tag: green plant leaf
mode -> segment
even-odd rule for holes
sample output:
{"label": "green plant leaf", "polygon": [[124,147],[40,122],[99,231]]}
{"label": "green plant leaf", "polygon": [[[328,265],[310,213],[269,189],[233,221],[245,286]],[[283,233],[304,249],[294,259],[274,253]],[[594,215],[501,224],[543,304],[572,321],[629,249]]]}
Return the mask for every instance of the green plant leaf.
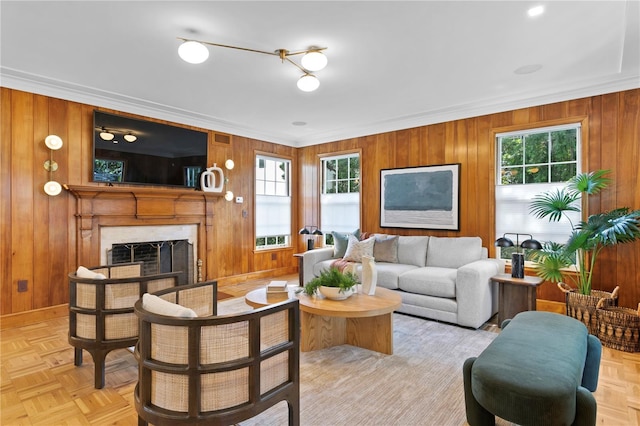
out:
{"label": "green plant leaf", "polygon": [[579,212],[580,208],[575,203],[580,197],[579,193],[568,191],[564,188],[560,190],[552,191],[535,196],[530,206],[530,213],[539,219],[542,219],[548,216],[549,221],[559,221],[562,217],[564,211],[574,211]]}
{"label": "green plant leaf", "polygon": [[596,194],[608,186],[611,180],[609,178],[603,177],[611,171],[609,170],[598,170],[593,172],[582,173],[569,180],[567,186],[570,190],[588,194],[589,195]]}

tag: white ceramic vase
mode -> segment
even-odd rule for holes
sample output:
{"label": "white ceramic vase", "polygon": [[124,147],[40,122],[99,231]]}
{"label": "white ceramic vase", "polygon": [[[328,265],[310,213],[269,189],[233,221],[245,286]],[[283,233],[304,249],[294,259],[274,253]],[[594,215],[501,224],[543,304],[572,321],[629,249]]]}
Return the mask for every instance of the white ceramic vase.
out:
{"label": "white ceramic vase", "polygon": [[370,295],[374,295],[375,293],[377,282],[377,272],[375,262],[373,256],[362,256],[362,290],[363,294]]}

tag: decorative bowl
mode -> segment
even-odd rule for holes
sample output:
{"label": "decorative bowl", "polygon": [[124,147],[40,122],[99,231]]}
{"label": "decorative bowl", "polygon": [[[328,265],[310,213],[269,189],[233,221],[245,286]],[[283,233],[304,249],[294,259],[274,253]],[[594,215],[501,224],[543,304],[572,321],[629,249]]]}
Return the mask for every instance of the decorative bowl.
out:
{"label": "decorative bowl", "polygon": [[346,299],[351,296],[354,292],[354,288],[340,292],[340,288],[336,287],[320,286],[319,289],[321,294],[326,298],[333,300],[342,300]]}

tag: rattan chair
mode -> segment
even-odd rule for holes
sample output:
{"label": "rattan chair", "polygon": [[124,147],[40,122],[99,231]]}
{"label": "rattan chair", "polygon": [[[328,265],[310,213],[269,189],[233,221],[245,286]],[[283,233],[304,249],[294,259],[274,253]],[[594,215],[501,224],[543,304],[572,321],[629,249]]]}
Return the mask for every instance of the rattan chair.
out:
{"label": "rattan chair", "polygon": [[165,300],[191,309],[199,315],[194,318],[181,318],[154,313],[142,306],[147,302],[140,300],[134,306],[140,321],[140,336],[135,352],[139,369],[139,379],[133,395],[140,425],[151,423],[155,425],[194,424],[229,425],[251,418],[282,401],[287,401],[289,425],[299,425],[299,301],[293,299],[258,309],[236,314],[216,316],[216,282],[189,285],[154,293]]}
{"label": "rattan chair", "polygon": [[144,293],[156,291],[178,285],[180,272],[141,276],[141,262],[136,262],[88,268],[91,272],[103,274],[106,279],[94,279],[77,277],[76,272],[69,274],[69,342],[74,348],[74,364],[81,367],[83,360],[83,349],[90,353],[94,362],[94,385],[96,389],[103,388],[105,383],[105,358],[111,350],[135,346],[138,338],[138,322],[133,310],[133,305]]}

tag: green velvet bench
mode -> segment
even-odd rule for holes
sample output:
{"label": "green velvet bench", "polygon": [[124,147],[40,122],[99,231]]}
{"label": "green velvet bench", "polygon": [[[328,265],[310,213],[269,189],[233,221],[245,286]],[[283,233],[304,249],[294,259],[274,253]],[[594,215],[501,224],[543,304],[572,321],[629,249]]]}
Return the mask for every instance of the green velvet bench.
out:
{"label": "green velvet bench", "polygon": [[594,336],[589,334],[584,324],[570,317],[548,312],[531,311],[517,314],[514,318],[503,322],[502,331],[488,347],[477,357],[466,359],[463,368],[466,415],[469,426],[495,425],[495,416],[520,425],[595,425],[597,404],[592,393],[597,388],[602,347],[600,341]]}

